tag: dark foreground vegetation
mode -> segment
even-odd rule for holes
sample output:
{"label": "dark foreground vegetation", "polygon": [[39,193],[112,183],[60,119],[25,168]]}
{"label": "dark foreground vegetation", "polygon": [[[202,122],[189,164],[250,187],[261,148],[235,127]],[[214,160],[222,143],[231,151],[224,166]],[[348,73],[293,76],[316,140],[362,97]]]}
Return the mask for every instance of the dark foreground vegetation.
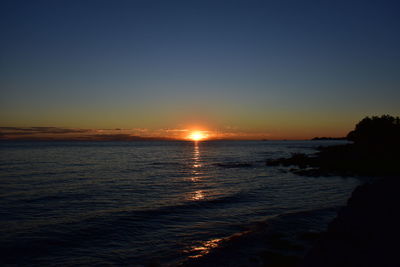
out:
{"label": "dark foreground vegetation", "polygon": [[358,123],[353,131],[348,134],[347,139],[353,143],[342,145],[319,148],[317,153],[313,155],[295,154],[288,158],[269,160],[266,165],[296,166],[292,171],[298,174],[316,176],[336,175],[347,176],[370,176],[379,177],[374,183],[366,184],[357,187],[350,198],[346,207],[341,210],[335,220],[330,223],[328,230],[300,263],[290,263],[283,260],[272,266],[331,267],[341,266],[346,267],[361,266],[365,267],[374,266],[400,266],[400,259],[397,255],[400,239],[400,216],[398,207],[400,200],[400,118],[387,115],[379,117],[365,118]]}
{"label": "dark foreground vegetation", "polygon": [[267,161],[267,165],[274,166],[280,165],[287,166],[294,166],[298,169],[292,169],[293,172],[303,175],[318,176],[338,175],[343,176],[391,176],[400,175],[400,118],[387,115],[379,117],[365,118],[358,123],[353,131],[347,135],[347,139],[354,142],[350,144],[318,148],[318,152],[312,155],[300,154],[294,154],[289,158],[285,158],[275,159]]}

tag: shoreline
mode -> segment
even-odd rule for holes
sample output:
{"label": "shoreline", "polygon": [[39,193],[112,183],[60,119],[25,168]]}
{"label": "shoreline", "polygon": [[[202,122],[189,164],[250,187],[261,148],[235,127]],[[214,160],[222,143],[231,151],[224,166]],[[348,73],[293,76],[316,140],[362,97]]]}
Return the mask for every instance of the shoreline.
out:
{"label": "shoreline", "polygon": [[299,175],[316,177],[327,176],[358,177],[363,183],[354,189],[345,207],[340,210],[316,244],[298,265],[281,265],[286,266],[317,267],[322,266],[331,267],[342,266],[346,267],[361,266],[365,267],[374,266],[399,266],[400,262],[396,255],[400,234],[398,210],[398,204],[400,200],[399,187],[400,189],[399,147],[397,139],[392,144],[386,140],[371,142],[356,139],[354,143],[350,144],[326,147],[319,147],[315,154],[308,155],[297,153],[288,158],[283,158],[267,160],[266,165],[291,167],[290,171]]}
{"label": "shoreline", "polygon": [[[209,252],[201,257],[189,259],[173,266],[195,267],[200,266],[236,266],[305,267],[370,266],[398,266],[399,260],[396,255],[398,241],[400,237],[400,217],[396,216],[398,212],[397,205],[400,201],[400,195],[398,191],[400,184],[398,177],[385,177],[361,184],[354,189],[345,206],[328,208],[317,210],[288,213],[276,216],[259,223],[251,230],[236,234],[223,240],[218,247],[211,248]],[[312,231],[310,221],[314,219],[318,226],[313,225]],[[321,221],[322,216],[326,216],[325,221]]]}
{"label": "shoreline", "polygon": [[274,216],[263,221],[253,223],[248,229],[219,240],[217,244],[208,248],[208,251],[199,257],[188,258],[178,264],[166,265],[169,266],[183,266],[187,267],[208,266],[277,266],[283,263],[287,266],[296,266],[306,254],[313,246],[320,236],[326,229],[330,221],[332,221],[341,207],[334,207],[294,212],[290,212]]}
{"label": "shoreline", "polygon": [[398,241],[400,237],[400,219],[398,207],[398,203],[400,203],[400,195],[398,191],[400,187],[400,182],[399,177],[386,177],[372,183],[368,183],[358,186],[353,192],[346,206],[340,210],[335,219],[330,223],[327,231],[308,254],[300,265],[302,267],[311,267],[324,266],[328,267],[341,266],[399,266],[400,261],[397,255]]}

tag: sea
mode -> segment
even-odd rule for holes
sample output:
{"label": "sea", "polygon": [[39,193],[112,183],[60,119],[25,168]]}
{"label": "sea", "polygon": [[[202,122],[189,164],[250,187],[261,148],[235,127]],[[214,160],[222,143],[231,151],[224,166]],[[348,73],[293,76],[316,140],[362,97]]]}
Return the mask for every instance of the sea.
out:
{"label": "sea", "polygon": [[293,153],[315,153],[317,147],[340,144],[345,141],[205,141],[201,142],[173,141],[104,142],[58,141],[48,142],[0,141],[0,265],[39,266],[102,266],[106,265],[143,266],[164,266],[193,265],[200,260],[218,265],[218,250],[225,248],[223,261],[229,261],[230,266],[239,266],[247,255],[255,255],[251,260],[257,265],[257,253],[268,245],[268,239],[262,238],[267,233],[281,235],[290,234],[292,238],[300,233],[315,233],[323,231],[335,216],[338,209],[345,204],[355,187],[361,183],[359,179],[348,177],[307,177],[297,175],[290,170],[295,167],[267,166],[266,160],[289,156]]}

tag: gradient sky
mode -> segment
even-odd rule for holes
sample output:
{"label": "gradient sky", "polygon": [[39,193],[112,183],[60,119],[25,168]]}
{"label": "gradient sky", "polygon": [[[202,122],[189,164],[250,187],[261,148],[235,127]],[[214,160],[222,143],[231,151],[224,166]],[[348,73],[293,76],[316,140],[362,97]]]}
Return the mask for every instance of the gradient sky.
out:
{"label": "gradient sky", "polygon": [[90,0],[4,1],[0,5],[0,126],[25,127],[51,126],[56,127],[95,129],[142,129],[153,132],[194,128],[246,136],[277,138],[307,138],[315,136],[343,136],[364,116],[385,114],[400,115],[400,7],[399,1],[277,1],[217,1]]}

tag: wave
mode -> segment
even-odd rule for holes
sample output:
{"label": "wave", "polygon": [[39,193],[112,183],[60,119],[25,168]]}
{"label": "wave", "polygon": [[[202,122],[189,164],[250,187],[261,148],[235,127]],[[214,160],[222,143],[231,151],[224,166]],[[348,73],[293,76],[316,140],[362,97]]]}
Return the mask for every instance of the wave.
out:
{"label": "wave", "polygon": [[37,171],[35,172],[33,171],[29,173],[24,169],[8,169],[4,168],[6,169],[1,169],[5,172],[25,171],[22,173],[17,173],[7,174],[7,178],[32,178],[37,177],[46,178],[58,175],[59,176],[63,175],[67,176],[68,175],[81,174],[82,172],[78,170],[74,170],[52,171]]}
{"label": "wave", "polygon": [[[246,230],[221,238],[217,238],[203,241],[187,250],[187,257],[178,264],[174,263],[173,265],[188,266],[268,266],[268,255],[297,256],[303,256],[317,239],[320,233],[324,231],[329,223],[334,217],[340,207],[329,207],[320,209],[291,212],[273,216],[269,216],[266,220],[254,222],[246,227]],[[214,242],[214,245],[207,247],[210,242]],[[197,248],[205,248],[203,251]]]}
{"label": "wave", "polygon": [[151,209],[146,209],[126,211],[121,211],[113,215],[120,215],[125,218],[134,217],[148,217],[166,215],[171,215],[180,214],[184,212],[191,212],[195,210],[197,212],[201,212],[201,209],[207,209],[216,207],[216,205],[229,204],[234,204],[245,201],[247,193],[242,192],[237,192],[239,193],[229,195],[216,198],[208,199],[197,201],[189,201],[182,204],[174,205],[161,206],[157,208]]}
{"label": "wave", "polygon": [[176,162],[153,162],[148,165],[157,166],[174,166],[183,165],[182,163]]}
{"label": "wave", "polygon": [[225,163],[215,163],[214,165],[219,167],[226,168],[246,168],[253,167],[253,164],[248,162],[227,162]]}
{"label": "wave", "polygon": [[[192,202],[186,202],[180,205],[169,205],[151,209],[131,210],[127,208],[108,210],[100,210],[84,217],[66,218],[61,220],[51,219],[42,222],[35,227],[21,230],[16,233],[9,235],[0,241],[0,250],[4,256],[2,260],[6,263],[15,260],[15,256],[19,254],[21,264],[24,259],[46,258],[44,257],[49,254],[56,254],[63,249],[64,252],[72,249],[83,248],[87,246],[95,250],[112,242],[136,242],[138,243],[147,241],[146,233],[157,232],[161,226],[168,222],[175,221],[185,213],[186,218],[190,213],[199,214],[202,210],[216,207],[220,207],[225,204],[235,203],[245,200],[246,194],[241,192],[227,196]],[[58,200],[59,196],[47,196],[49,197],[38,198],[34,201],[54,201]]]}

